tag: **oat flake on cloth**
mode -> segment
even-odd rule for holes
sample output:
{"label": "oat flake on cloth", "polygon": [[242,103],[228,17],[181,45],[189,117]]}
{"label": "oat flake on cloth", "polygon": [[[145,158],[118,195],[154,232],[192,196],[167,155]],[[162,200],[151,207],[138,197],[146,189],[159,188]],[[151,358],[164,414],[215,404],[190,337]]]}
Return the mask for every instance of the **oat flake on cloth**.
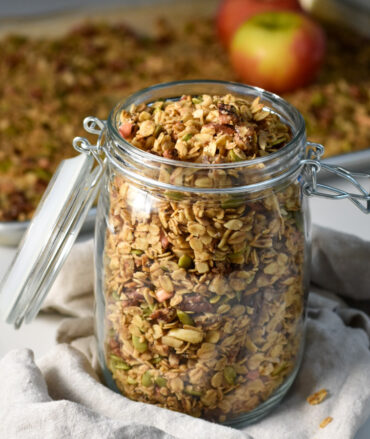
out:
{"label": "oat flake on cloth", "polygon": [[[204,438],[221,439],[351,439],[370,415],[370,319],[365,313],[346,306],[336,293],[358,300],[370,301],[370,244],[352,236],[317,227],[314,232],[313,249],[312,285],[308,305],[306,348],[302,366],[295,382],[280,406],[259,422],[240,431],[146,404],[131,401],[111,391],[99,381],[96,348],[93,332],[93,309],[92,288],[93,278],[92,241],[76,244],[45,303],[44,309],[53,308],[68,316],[60,325],[57,337],[59,344],[36,363],[30,350],[13,350],[0,360],[0,438],[35,439],[43,438],[136,439]],[[308,395],[324,387],[330,394],[320,405],[312,406],[305,401]],[[318,425],[329,415],[334,420],[322,430]]]}

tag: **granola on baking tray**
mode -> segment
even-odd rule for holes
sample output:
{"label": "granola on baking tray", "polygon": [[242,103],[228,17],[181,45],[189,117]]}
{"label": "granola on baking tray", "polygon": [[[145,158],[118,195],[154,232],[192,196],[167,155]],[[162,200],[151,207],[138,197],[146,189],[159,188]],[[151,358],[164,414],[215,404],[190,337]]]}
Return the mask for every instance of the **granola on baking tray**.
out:
{"label": "granola on baking tray", "polygon": [[[302,228],[300,187],[296,182],[253,199],[232,196],[190,195],[183,192],[145,193],[120,173],[112,173],[109,187],[110,207],[104,253],[105,266],[106,334],[105,354],[107,365],[119,390],[130,399],[146,402],[219,422],[227,421],[252,410],[268,399],[295,369],[299,361],[303,323],[304,292],[303,279],[304,239]],[[187,162],[212,164],[236,162],[266,155],[284,147],[292,137],[290,129],[274,114],[266,109],[258,99],[250,101],[229,95],[219,96],[184,96],[176,101],[161,101],[121,111],[119,130],[121,135],[133,145],[155,155]],[[238,178],[237,172],[224,175],[213,171],[202,172],[180,168],[167,175],[165,166],[159,180],[175,184],[185,184],[201,188],[232,186],[232,178]]]}
{"label": "granola on baking tray", "polygon": [[[34,38],[17,35],[5,37],[0,42],[0,156],[0,221],[23,221],[31,218],[50,179],[60,161],[76,153],[71,146],[71,137],[82,134],[80,121],[89,114],[104,119],[117,100],[117,96],[126,96],[137,90],[156,83],[188,79],[201,79],[236,80],[235,75],[216,37],[213,19],[195,19],[175,26],[160,21],[157,35],[143,37],[123,23],[82,23],[61,37]],[[317,80],[313,84],[283,96],[299,110],[305,118],[309,140],[324,144],[326,156],[370,147],[370,84],[368,68],[370,61],[370,46],[367,40],[348,31],[327,28],[328,48],[325,63]]]}

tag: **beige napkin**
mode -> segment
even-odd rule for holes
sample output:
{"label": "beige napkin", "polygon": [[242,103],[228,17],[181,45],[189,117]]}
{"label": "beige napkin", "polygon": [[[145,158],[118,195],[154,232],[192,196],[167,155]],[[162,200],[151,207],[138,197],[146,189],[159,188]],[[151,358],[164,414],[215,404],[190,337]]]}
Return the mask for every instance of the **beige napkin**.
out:
{"label": "beige napkin", "polygon": [[[96,344],[93,335],[93,303],[91,294],[93,277],[92,241],[76,244],[45,304],[46,309],[53,308],[69,316],[60,325],[57,337],[60,343],[36,363],[30,350],[18,350],[10,352],[0,362],[0,437],[24,439],[46,437],[55,439],[64,438],[160,438],[271,439],[352,439],[357,430],[370,415],[370,319],[365,313],[349,307],[334,293],[357,299],[370,300],[370,275],[368,270],[370,259],[370,244],[348,235],[341,234],[321,228],[314,230],[312,279],[314,283],[309,296],[306,347],[302,367],[295,382],[280,406],[259,422],[242,430],[236,430],[146,404],[131,401],[113,392],[99,382]],[[328,389],[329,396],[321,405],[311,406],[305,401],[308,395],[322,388]],[[320,421],[329,416],[334,419],[324,430],[319,427]]]}

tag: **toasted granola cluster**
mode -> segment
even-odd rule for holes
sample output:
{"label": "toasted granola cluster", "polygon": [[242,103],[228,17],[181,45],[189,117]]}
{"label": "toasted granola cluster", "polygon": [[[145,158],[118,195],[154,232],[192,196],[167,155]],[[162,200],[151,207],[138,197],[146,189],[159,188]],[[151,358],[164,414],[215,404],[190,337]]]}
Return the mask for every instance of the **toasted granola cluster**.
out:
{"label": "toasted granola cluster", "polygon": [[[110,205],[104,255],[105,260],[106,336],[105,353],[107,365],[118,388],[126,397],[212,420],[224,422],[249,412],[268,399],[298,365],[303,327],[304,289],[303,281],[304,241],[299,183],[292,182],[276,191],[269,190],[254,199],[231,196],[169,193],[155,194],[148,189],[143,202],[143,190],[118,173],[112,176],[109,188]],[[155,154],[190,161],[206,163],[235,162],[235,154],[245,154],[247,159],[274,151],[288,142],[291,136],[289,128],[262,107],[259,101],[248,102],[228,95],[221,97],[197,97],[186,96],[176,102],[158,102],[122,113],[120,131],[132,144]],[[200,187],[215,187],[220,175],[198,176],[199,172],[179,168],[170,175],[161,174],[160,179],[164,181],[186,181]],[[254,130],[249,142],[239,142],[243,128]],[[213,128],[222,125],[231,129],[226,131]],[[186,153],[180,147],[185,141]],[[209,155],[210,143],[215,145]],[[192,133],[187,142],[182,139]]]}
{"label": "toasted granola cluster", "polygon": [[215,163],[236,162],[263,156],[276,151],[286,144],[291,137],[290,129],[286,124],[282,123],[277,115],[265,109],[259,98],[250,101],[230,95],[222,96],[212,96],[205,94],[200,96],[183,95],[179,101],[160,101],[150,105],[143,104],[138,107],[133,106],[129,111],[122,110],[120,118],[121,122],[119,130],[122,136],[135,146],[139,148],[164,157],[178,160],[205,163]]}

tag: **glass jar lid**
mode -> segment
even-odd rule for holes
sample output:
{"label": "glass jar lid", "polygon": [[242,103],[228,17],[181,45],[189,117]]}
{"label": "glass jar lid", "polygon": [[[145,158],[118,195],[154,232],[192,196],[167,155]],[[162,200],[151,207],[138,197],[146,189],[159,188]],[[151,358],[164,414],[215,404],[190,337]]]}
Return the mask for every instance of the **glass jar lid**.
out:
{"label": "glass jar lid", "polygon": [[59,272],[75,241],[99,188],[99,183],[102,172],[102,166],[93,168],[95,160],[93,155],[80,154],[79,156],[63,161],[58,168],[49,185],[21,242],[10,269],[4,278],[0,286],[0,316],[7,322],[19,327],[23,321],[29,323],[37,314],[45,297]]}

